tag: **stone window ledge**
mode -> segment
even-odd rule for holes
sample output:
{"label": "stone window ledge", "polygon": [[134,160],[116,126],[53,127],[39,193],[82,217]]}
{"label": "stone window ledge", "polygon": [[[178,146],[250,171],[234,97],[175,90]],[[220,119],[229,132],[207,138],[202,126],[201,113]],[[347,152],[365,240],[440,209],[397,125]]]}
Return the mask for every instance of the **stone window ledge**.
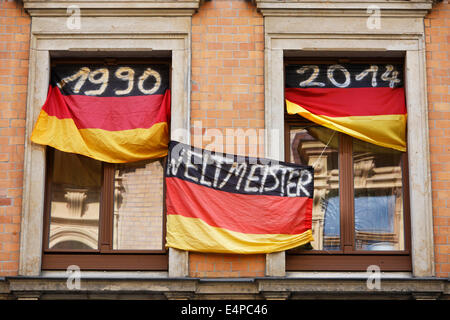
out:
{"label": "stone window ledge", "polygon": [[361,299],[450,299],[450,288],[448,279],[431,278],[381,278],[379,289],[368,289],[367,279],[331,278],[322,279],[310,278],[232,278],[210,279],[188,278],[141,278],[137,279],[121,278],[117,279],[97,278],[81,278],[80,289],[71,290],[67,289],[67,278],[39,277],[8,277],[0,280],[0,299],[87,299],[104,298],[163,299],[254,299],[280,300],[291,299],[347,299],[357,297]]}

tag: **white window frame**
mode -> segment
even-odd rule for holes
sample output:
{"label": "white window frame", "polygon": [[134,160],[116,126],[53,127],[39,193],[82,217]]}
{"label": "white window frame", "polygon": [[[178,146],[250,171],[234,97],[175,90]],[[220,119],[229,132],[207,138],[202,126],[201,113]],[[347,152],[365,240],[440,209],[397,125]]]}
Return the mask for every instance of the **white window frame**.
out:
{"label": "white window frame", "polygon": [[[434,262],[432,199],[427,107],[425,41],[423,18],[431,7],[431,0],[409,2],[397,1],[376,1],[381,19],[381,28],[370,29],[367,24],[371,11],[367,10],[373,1],[354,1],[332,0],[325,3],[318,1],[299,2],[294,0],[275,1],[271,0],[256,0],[257,7],[264,16],[265,36],[265,114],[266,136],[266,156],[284,161],[284,58],[287,53],[295,51],[299,55],[327,54],[332,55],[347,54],[351,56],[405,56],[405,87],[407,108],[409,175],[411,219],[412,272],[409,276],[420,277],[433,276],[435,271]],[[266,276],[304,276],[306,273],[285,273],[285,253],[280,253],[266,255]],[[332,273],[343,277],[347,273]]]}
{"label": "white window frame", "polygon": [[[46,158],[46,147],[30,142],[30,135],[43,104],[46,100],[50,73],[50,60],[56,52],[58,56],[81,57],[88,56],[95,52],[115,52],[125,56],[129,54],[142,57],[152,56],[156,52],[170,52],[172,60],[172,69],[171,98],[172,104],[171,137],[186,143],[190,143],[190,100],[191,18],[200,5],[200,0],[178,2],[174,0],[149,2],[135,1],[94,1],[85,2],[73,1],[57,2],[25,0],[23,4],[32,18],[26,124],[24,172],[24,186],[22,212],[19,275],[30,276],[38,276],[42,274],[41,267],[44,223],[43,219]],[[155,272],[155,276],[183,277],[188,275],[188,259],[187,252],[171,249],[169,253],[169,272]],[[77,11],[72,9],[79,9],[79,28],[67,22]]]}

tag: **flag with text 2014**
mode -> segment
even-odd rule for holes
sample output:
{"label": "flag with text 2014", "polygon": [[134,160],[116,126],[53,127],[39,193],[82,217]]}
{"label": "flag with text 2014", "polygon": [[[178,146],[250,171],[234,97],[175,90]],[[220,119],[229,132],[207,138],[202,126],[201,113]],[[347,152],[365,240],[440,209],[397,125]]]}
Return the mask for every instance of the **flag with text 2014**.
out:
{"label": "flag with text 2014", "polygon": [[286,84],[285,95],[287,111],[290,114],[297,114],[309,120],[318,124],[367,142],[401,151],[406,151],[406,129],[407,115],[402,64],[307,64],[303,65],[287,65],[286,70]]}

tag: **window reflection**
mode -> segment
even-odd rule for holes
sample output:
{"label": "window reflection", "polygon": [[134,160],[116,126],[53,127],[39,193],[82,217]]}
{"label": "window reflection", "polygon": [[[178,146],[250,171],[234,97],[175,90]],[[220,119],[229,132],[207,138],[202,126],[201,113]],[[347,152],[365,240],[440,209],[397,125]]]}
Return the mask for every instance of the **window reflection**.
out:
{"label": "window reflection", "polygon": [[355,235],[355,246],[357,250],[404,250],[403,205],[402,172],[402,153],[391,149],[380,147],[353,138],[354,201]]}
{"label": "window reflection", "polygon": [[113,249],[126,250],[163,250],[163,169],[162,160],[154,160],[152,161],[144,161],[133,163],[116,165],[115,174],[115,190],[114,213]]}
{"label": "window reflection", "polygon": [[98,229],[100,202],[101,172],[102,168],[101,162],[76,154],[62,152],[57,150],[53,150],[53,162],[51,190],[49,245],[50,249],[98,249]]}
{"label": "window reflection", "polygon": [[302,127],[292,128],[290,132],[290,161],[299,164],[314,166],[314,192],[312,222],[312,229],[314,240],[311,244],[314,250],[340,250],[340,231],[339,222],[340,218],[339,203],[338,141],[338,135],[332,130],[322,127]]}

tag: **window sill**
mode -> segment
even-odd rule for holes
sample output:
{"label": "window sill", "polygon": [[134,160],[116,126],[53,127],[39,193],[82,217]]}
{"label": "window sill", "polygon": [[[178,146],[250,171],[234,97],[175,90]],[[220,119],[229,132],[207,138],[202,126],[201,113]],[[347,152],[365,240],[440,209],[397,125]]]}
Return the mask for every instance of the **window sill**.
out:
{"label": "window sill", "polygon": [[[168,278],[168,271],[85,271],[81,270],[82,277],[85,279],[106,279],[110,280],[131,279],[163,279]],[[67,278],[67,274],[66,271],[41,271],[41,278],[58,279]]]}
{"label": "window sill", "polygon": [[327,254],[321,255],[317,254],[303,255],[298,255],[286,254],[286,270],[289,271],[363,271],[367,270],[368,266],[374,265],[379,267],[383,271],[389,272],[396,271],[400,271],[407,272],[412,271],[412,266],[411,257],[408,255],[371,255],[367,254],[355,255],[331,255]]}
{"label": "window sill", "polygon": [[102,255],[88,254],[44,254],[42,257],[42,270],[66,270],[69,265],[76,265],[82,270],[96,270],[121,271],[126,270],[141,271],[163,271],[168,270],[168,254],[142,255],[144,254],[106,254]]}
{"label": "window sill", "polygon": [[67,287],[67,277],[60,273],[59,275],[45,273],[45,276],[35,277],[8,277],[0,281],[0,286],[3,290],[0,294],[9,299],[31,298],[36,299],[94,299],[99,298],[170,299],[216,299],[222,297],[229,299],[348,299],[356,298],[361,299],[369,298],[386,299],[450,299],[450,288],[448,279],[438,278],[418,278],[410,277],[405,274],[383,274],[380,280],[380,285],[376,288],[370,288],[367,281],[368,277],[353,278],[343,273],[323,275],[319,278],[293,277],[275,277],[242,279],[235,278],[210,279],[206,281],[196,278],[156,278],[147,277],[137,278],[119,277],[115,278],[104,276],[81,277],[80,288],[71,290]]}
{"label": "window sill", "polygon": [[[293,279],[356,279],[367,279],[369,275],[373,274],[366,271],[304,271],[294,271],[292,272],[286,272],[286,278]],[[386,279],[413,279],[413,276],[411,272],[381,272],[380,276],[381,280]]]}

